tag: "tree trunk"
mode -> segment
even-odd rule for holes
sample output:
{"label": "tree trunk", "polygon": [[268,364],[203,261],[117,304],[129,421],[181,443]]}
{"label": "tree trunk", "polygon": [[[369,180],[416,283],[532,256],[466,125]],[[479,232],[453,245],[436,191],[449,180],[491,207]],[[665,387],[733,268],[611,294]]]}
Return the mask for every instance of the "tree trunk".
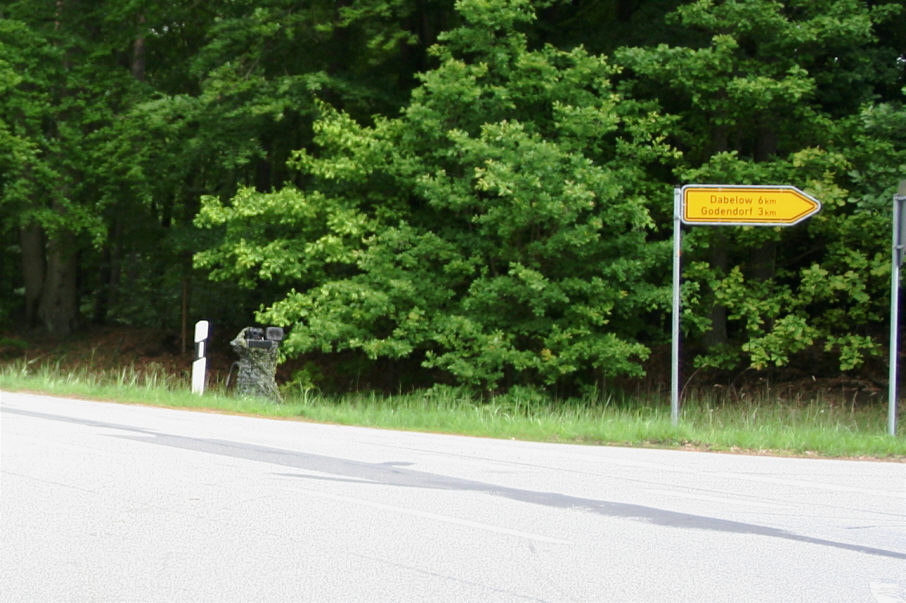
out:
{"label": "tree trunk", "polygon": [[[774,277],[776,273],[776,262],[778,243],[774,238],[764,242],[751,257],[750,267],[752,276],[757,280],[765,281]],[[777,136],[773,128],[764,125],[759,131],[755,159],[759,162],[769,161],[777,153]]]}
{"label": "tree trunk", "polygon": [[[140,32],[137,36],[133,43],[131,67],[131,72],[135,79],[139,81],[144,82],[146,78],[146,44],[143,32]],[[147,20],[143,14],[138,17],[139,26],[143,29]]]}
{"label": "tree trunk", "polygon": [[[708,348],[728,344],[727,311],[724,305],[713,302],[709,314],[711,328],[703,335],[703,342]],[[726,274],[729,262],[728,258],[726,238],[722,232],[715,232],[711,239],[710,256],[710,264],[722,275]]]}
{"label": "tree trunk", "polygon": [[[727,311],[724,305],[713,302],[709,314],[711,328],[703,335],[703,343],[708,347],[722,346],[728,343]],[[715,268],[718,274],[725,277],[729,263],[727,248],[728,244],[726,234],[719,229],[715,229],[710,238],[710,265]],[[711,132],[711,149],[712,153],[724,152],[728,150],[728,128],[724,125],[716,125]]]}
{"label": "tree trunk", "polygon": [[122,246],[124,227],[121,219],[116,218],[103,250],[103,259],[100,266],[98,277],[99,284],[95,299],[95,303],[93,321],[97,324],[105,324],[108,320],[111,309],[117,306],[119,299],[119,292],[121,277],[121,260]]}
{"label": "tree trunk", "polygon": [[[36,283],[40,282],[36,308],[37,320],[52,336],[64,336],[70,334],[77,324],[78,308],[78,261],[76,235],[71,231],[61,228],[50,233],[36,226],[41,235],[40,244],[36,234],[31,233],[27,236],[30,247],[27,253],[23,246],[23,268],[26,280],[32,279],[32,291],[38,290]],[[67,11],[79,3],[75,0],[55,0],[54,29],[58,32],[62,30]],[[45,135],[51,140],[60,138],[59,122],[69,121],[63,111],[54,111],[54,119]],[[63,72],[69,71],[73,63],[72,48],[61,46]],[[65,199],[68,182],[64,176],[57,184],[56,194]],[[55,199],[50,204],[51,210],[67,219],[62,204]],[[68,95],[65,80],[60,88],[61,100]],[[43,273],[39,276],[31,272],[43,265]]]}
{"label": "tree trunk", "polygon": [[78,314],[78,301],[77,280],[78,264],[73,233],[62,231],[48,242],[46,254],[46,271],[38,309],[39,318],[49,333],[55,336],[64,336],[70,334],[76,326]]}
{"label": "tree trunk", "polygon": [[628,24],[633,14],[638,8],[639,0],[618,0],[616,4],[617,4],[616,12],[618,21]]}
{"label": "tree trunk", "polygon": [[20,229],[20,244],[22,256],[22,269],[25,287],[25,324],[28,329],[37,326],[38,320],[38,309],[41,297],[45,276],[44,235],[42,228],[37,225],[31,225]]}

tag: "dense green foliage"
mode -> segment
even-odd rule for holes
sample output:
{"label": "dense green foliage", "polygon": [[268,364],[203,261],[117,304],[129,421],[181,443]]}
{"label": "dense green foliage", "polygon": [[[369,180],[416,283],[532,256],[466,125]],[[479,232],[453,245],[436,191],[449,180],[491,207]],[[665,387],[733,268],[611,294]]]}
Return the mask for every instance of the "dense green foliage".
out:
{"label": "dense green foliage", "polygon": [[642,376],[649,353],[669,339],[672,189],[677,183],[792,184],[822,200],[822,213],[794,228],[690,228],[685,238],[683,295],[687,350],[699,365],[727,369],[807,366],[813,370],[856,371],[882,352],[886,338],[891,193],[906,175],[906,17],[899,2],[733,0],[643,1],[491,0],[236,1],[207,3],[131,1],[13,0],[0,9],[0,224],[4,241],[0,319],[64,334],[87,321],[179,328],[202,316],[230,330],[256,319],[290,328],[283,352],[308,361],[296,378],[301,384],[326,385],[329,371],[385,373],[389,387],[443,381],[494,390],[533,385],[592,390],[611,377]]}
{"label": "dense green foliage", "polygon": [[[897,63],[897,51],[880,43],[874,26],[896,19],[902,6],[884,3],[870,8],[860,2],[698,2],[685,4],[667,17],[697,42],[681,47],[666,45],[620,49],[617,56],[639,76],[628,83],[638,92],[656,90],[666,108],[681,117],[673,134],[684,156],[674,171],[681,182],[713,182],[743,184],[795,183],[821,199],[825,210],[805,227],[786,229],[697,229],[690,234],[689,277],[688,323],[699,321],[708,351],[697,360],[704,365],[737,367],[741,359],[757,368],[787,365],[798,352],[829,352],[842,370],[857,368],[867,356],[881,352],[877,334],[888,306],[882,293],[889,280],[889,247],[883,237],[891,190],[903,172],[905,141],[879,134],[878,110],[894,124],[904,120],[903,103],[877,103],[891,84],[890,66]],[[876,169],[893,170],[882,176]]]}
{"label": "dense green foliage", "polygon": [[579,372],[613,375],[638,372],[637,360],[647,352],[639,340],[649,314],[667,297],[651,280],[656,257],[645,236],[652,223],[647,208],[645,163],[669,154],[658,138],[660,120],[638,103],[619,97],[610,84],[613,67],[580,49],[563,51],[547,46],[531,52],[519,27],[532,19],[531,12],[499,4],[496,11],[462,2],[465,25],[446,33],[433,51],[441,65],[425,75],[402,116],[361,127],[347,115],[328,110],[316,125],[317,154],[299,153],[294,163],[312,179],[304,191],[292,186],[273,193],[240,192],[227,207],[208,196],[198,221],[202,225],[227,225],[221,245],[198,256],[199,266],[216,267],[218,277],[279,281],[293,288],[261,315],[262,320],[294,327],[285,347],[288,352],[360,350],[370,359],[418,357],[424,367],[441,369],[465,384],[493,387],[501,382],[552,383]]}

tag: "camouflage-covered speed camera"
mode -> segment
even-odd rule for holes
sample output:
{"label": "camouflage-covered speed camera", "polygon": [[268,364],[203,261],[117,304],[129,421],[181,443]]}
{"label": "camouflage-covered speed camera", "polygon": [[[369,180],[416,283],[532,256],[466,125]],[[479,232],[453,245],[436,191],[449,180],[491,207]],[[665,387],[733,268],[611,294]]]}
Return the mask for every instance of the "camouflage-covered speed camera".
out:
{"label": "camouflage-covered speed camera", "polygon": [[266,398],[276,402],[280,401],[281,397],[275,381],[278,346],[284,338],[283,328],[271,326],[266,328],[256,327],[245,327],[231,343],[231,347],[239,356],[236,386],[237,393],[241,395]]}

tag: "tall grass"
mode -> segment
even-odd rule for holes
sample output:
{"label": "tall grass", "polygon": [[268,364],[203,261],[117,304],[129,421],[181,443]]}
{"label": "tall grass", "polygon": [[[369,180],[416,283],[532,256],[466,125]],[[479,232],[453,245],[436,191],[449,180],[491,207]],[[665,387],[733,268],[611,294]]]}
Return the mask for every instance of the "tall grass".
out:
{"label": "tall grass", "polygon": [[679,426],[671,424],[669,403],[655,395],[632,398],[613,396],[584,399],[552,400],[532,390],[521,390],[484,400],[473,397],[467,390],[438,387],[419,392],[389,396],[369,392],[327,397],[312,389],[297,388],[284,391],[285,401],[280,404],[234,396],[220,383],[211,383],[203,397],[188,392],[189,373],[174,375],[153,364],[140,368],[130,365],[114,370],[94,371],[83,368],[65,368],[59,361],[50,363],[21,359],[0,366],[0,389],[41,391],[46,393],[185,408],[203,408],[228,412],[395,429],[417,430],[523,440],[634,446],[682,447],[713,450],[906,460],[906,436],[886,436],[886,407],[845,405],[819,399],[787,401],[766,396],[759,400],[728,403],[704,394],[684,403]]}

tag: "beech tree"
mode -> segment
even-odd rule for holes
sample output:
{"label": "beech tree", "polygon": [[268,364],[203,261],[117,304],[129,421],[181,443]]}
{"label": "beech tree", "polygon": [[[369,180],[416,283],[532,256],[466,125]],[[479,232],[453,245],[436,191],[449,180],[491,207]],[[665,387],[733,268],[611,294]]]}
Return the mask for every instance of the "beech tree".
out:
{"label": "beech tree", "polygon": [[[349,3],[326,1],[303,4],[281,0],[247,2],[169,3],[166,7],[148,0],[56,2],[13,1],[0,8],[1,132],[0,178],[3,233],[15,237],[10,250],[19,264],[3,263],[4,281],[17,295],[4,298],[0,315],[23,316],[26,324],[63,336],[84,320],[160,326],[176,324],[190,284],[206,280],[190,266],[197,235],[191,224],[202,194],[232,194],[243,185],[268,190],[290,177],[285,165],[292,150],[310,144],[315,92],[357,115],[396,109],[413,83],[413,71],[424,66],[424,51],[453,12],[441,2],[380,1]],[[208,286],[194,289],[195,310],[231,322],[261,302],[232,288],[233,311],[216,302],[225,289]]]}
{"label": "beech tree", "polygon": [[[898,55],[878,42],[876,27],[893,19],[903,9],[899,3],[878,3],[873,6],[849,0],[716,2],[699,0],[680,5],[668,18],[688,44],[624,48],[616,56],[632,70],[626,84],[638,95],[658,97],[665,110],[680,117],[670,135],[684,156],[674,170],[680,183],[795,184],[822,200],[823,212],[803,225],[788,229],[694,228],[686,238],[692,253],[685,254],[685,322],[702,338],[698,364],[728,368],[748,365],[758,368],[788,365],[795,354],[820,349],[836,359],[839,369],[853,369],[881,350],[877,326],[882,322],[887,244],[876,233],[889,231],[888,196],[875,186],[876,200],[867,200],[863,182],[852,182],[854,162],[864,162],[865,152],[876,144],[866,129],[878,92],[889,91]],[[894,149],[885,147],[885,165],[897,165]],[[885,104],[890,115],[899,111]],[[892,177],[885,190],[897,184]]]}
{"label": "beech tree", "polygon": [[[42,323],[52,333],[67,334],[76,326],[78,313],[78,258],[80,251],[103,240],[104,227],[96,194],[97,166],[93,161],[92,147],[97,131],[103,128],[120,97],[120,76],[110,63],[92,54],[84,42],[90,34],[90,16],[69,2],[12,3],[0,23],[0,47],[3,64],[3,93],[0,104],[3,153],[0,202],[4,209],[3,232],[18,235],[24,281],[24,311],[26,324]],[[15,18],[27,11],[28,21]]]}
{"label": "beech tree", "polygon": [[648,314],[664,306],[668,296],[651,278],[659,248],[647,241],[652,222],[647,207],[646,167],[671,153],[658,138],[659,115],[616,92],[610,82],[616,68],[578,48],[567,53],[548,46],[530,51],[523,30],[535,17],[528,2],[462,0],[457,5],[465,24],[444,34],[432,53],[441,64],[427,73],[400,116],[363,125],[326,105],[315,127],[318,152],[299,151],[294,164],[313,184],[267,194],[244,189],[227,204],[207,196],[197,224],[225,228],[221,244],[196,256],[197,265],[210,268],[215,278],[238,278],[250,286],[262,280],[283,282],[290,290],[260,313],[259,319],[293,328],[283,347],[288,354],[353,351],[370,358],[414,358],[427,369],[439,369],[461,383],[489,388],[524,383],[566,383],[578,375],[589,381],[608,376],[638,374],[649,349],[640,340]]}

